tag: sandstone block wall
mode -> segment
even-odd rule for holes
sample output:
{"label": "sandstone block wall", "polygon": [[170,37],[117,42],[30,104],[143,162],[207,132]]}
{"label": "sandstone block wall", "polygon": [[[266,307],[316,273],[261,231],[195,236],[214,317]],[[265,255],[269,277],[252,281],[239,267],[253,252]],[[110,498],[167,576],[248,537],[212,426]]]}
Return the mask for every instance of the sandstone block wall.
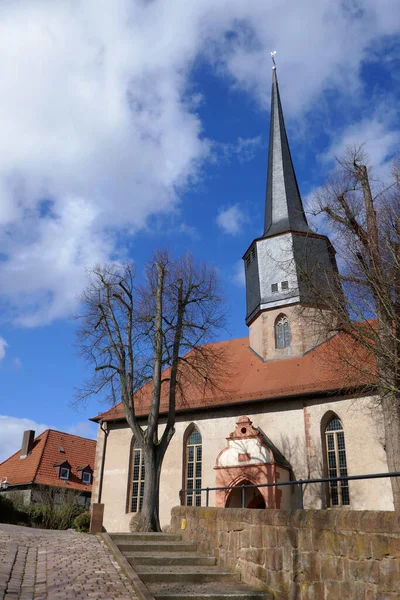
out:
{"label": "sandstone block wall", "polygon": [[[196,542],[200,551],[216,556],[219,565],[241,572],[243,582],[273,592],[277,600],[324,600],[337,598],[341,600],[400,600],[400,514],[395,512],[332,510],[298,510],[294,511],[176,507],[172,511],[171,529],[175,532],[182,532],[183,539]],[[182,519],[186,519],[186,529],[181,530]]]}

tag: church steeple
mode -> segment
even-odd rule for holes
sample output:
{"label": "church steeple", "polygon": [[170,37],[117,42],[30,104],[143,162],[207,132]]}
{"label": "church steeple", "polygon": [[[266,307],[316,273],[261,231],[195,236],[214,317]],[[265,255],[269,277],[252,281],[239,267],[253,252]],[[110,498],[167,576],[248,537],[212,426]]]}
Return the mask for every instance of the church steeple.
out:
{"label": "church steeple", "polygon": [[254,240],[244,255],[246,286],[246,322],[249,327],[249,346],[264,360],[273,360],[301,355],[319,343],[319,333],[313,325],[313,311],[319,311],[321,303],[314,291],[321,291],[319,298],[340,293],[336,284],[336,269],[335,252],[327,237],[317,234],[309,228],[303,207],[290,152],[284,121],[273,53],[272,89],[265,225],[263,236]]}
{"label": "church steeple", "polygon": [[291,231],[311,233],[304,211],[299,189],[293,165],[283,115],[275,64],[272,73],[272,83],[268,169],[265,215],[265,224],[263,237],[270,236]]}

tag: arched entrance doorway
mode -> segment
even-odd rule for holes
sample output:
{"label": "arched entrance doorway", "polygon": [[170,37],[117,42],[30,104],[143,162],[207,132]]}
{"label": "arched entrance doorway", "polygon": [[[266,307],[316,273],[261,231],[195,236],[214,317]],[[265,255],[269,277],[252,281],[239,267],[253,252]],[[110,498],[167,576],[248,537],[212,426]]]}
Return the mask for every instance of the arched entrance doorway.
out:
{"label": "arched entrance doorway", "polygon": [[[245,498],[244,507],[254,509],[266,509],[265,499],[258,488],[245,488]],[[238,488],[234,488],[228,495],[226,499],[225,508],[242,508],[242,490]],[[248,485],[252,483],[246,479],[235,485]]]}
{"label": "arched entrance doorway", "polygon": [[[227,445],[218,455],[216,461],[216,488],[216,507],[242,508],[241,489],[232,490],[228,489],[249,482],[258,486],[270,483],[287,482],[290,478],[290,465],[269,439],[260,429],[253,427],[252,421],[248,417],[242,416],[236,422],[236,428],[227,439]],[[290,508],[291,502],[291,493],[289,487],[281,489],[272,486],[269,487],[246,488],[244,504],[246,508]],[[282,498],[285,491],[285,497],[282,504]]]}

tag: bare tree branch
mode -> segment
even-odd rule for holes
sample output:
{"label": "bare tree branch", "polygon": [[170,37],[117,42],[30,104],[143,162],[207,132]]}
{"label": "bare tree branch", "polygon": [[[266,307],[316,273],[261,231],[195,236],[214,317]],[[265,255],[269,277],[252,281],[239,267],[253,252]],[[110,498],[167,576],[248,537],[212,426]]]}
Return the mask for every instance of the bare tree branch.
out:
{"label": "bare tree branch", "polygon": [[[307,282],[314,296],[314,304],[326,307],[319,314],[321,319],[325,320],[327,331],[343,333],[336,357],[338,368],[346,366],[359,376],[360,383],[367,385],[378,395],[385,426],[385,442],[389,470],[400,471],[400,160],[394,162],[392,182],[383,186],[373,178],[363,147],[353,147],[348,149],[344,157],[337,161],[338,167],[315,197],[316,213],[326,215],[327,221],[334,233],[342,268],[337,280],[343,288],[345,303],[334,297],[326,297],[322,290],[313,285],[310,277]],[[395,508],[400,509],[400,481],[392,480]]]}
{"label": "bare tree branch", "polygon": [[[138,528],[142,530],[159,530],[158,503],[160,469],[164,456],[174,432],[177,398],[183,403],[187,387],[199,389],[210,388],[214,385],[213,369],[218,368],[217,353],[200,346],[213,340],[215,334],[224,324],[224,314],[221,309],[222,299],[215,270],[203,264],[196,265],[189,254],[174,262],[166,251],[157,251],[146,269],[146,281],[144,285],[134,285],[134,269],[129,265],[98,266],[89,273],[89,283],[81,298],[81,310],[78,340],[81,353],[93,369],[93,375],[78,393],[78,400],[84,400],[92,394],[103,393],[109,402],[122,402],[126,419],[136,440],[142,445],[146,473],[143,506],[138,522]],[[168,416],[159,440],[159,415],[162,401],[168,405]],[[137,418],[147,415],[147,424],[143,427]]]}

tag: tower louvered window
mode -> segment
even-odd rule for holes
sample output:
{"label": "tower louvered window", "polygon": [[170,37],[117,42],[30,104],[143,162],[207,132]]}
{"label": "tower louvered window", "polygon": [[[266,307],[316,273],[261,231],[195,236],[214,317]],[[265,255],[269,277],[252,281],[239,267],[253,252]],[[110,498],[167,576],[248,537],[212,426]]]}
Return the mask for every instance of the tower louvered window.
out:
{"label": "tower louvered window", "polygon": [[[333,417],[329,422],[325,430],[328,474],[329,477],[348,476],[344,433],[341,421],[338,417]],[[342,506],[350,504],[349,485],[347,480],[329,483],[330,506]]]}
{"label": "tower louvered window", "polygon": [[186,490],[193,490],[193,492],[188,491],[186,494],[186,504],[189,506],[201,506],[201,491],[200,493],[202,478],[202,439],[201,435],[197,429],[194,429],[187,441],[186,446]]}
{"label": "tower louvered window", "polygon": [[142,448],[140,442],[136,440],[133,450],[133,456],[132,489],[131,512],[137,512],[141,510],[143,503],[143,499],[145,476],[145,468]]}
{"label": "tower louvered window", "polygon": [[275,324],[275,333],[276,347],[281,348],[290,347],[290,328],[288,319],[285,315],[281,315],[277,320]]}

